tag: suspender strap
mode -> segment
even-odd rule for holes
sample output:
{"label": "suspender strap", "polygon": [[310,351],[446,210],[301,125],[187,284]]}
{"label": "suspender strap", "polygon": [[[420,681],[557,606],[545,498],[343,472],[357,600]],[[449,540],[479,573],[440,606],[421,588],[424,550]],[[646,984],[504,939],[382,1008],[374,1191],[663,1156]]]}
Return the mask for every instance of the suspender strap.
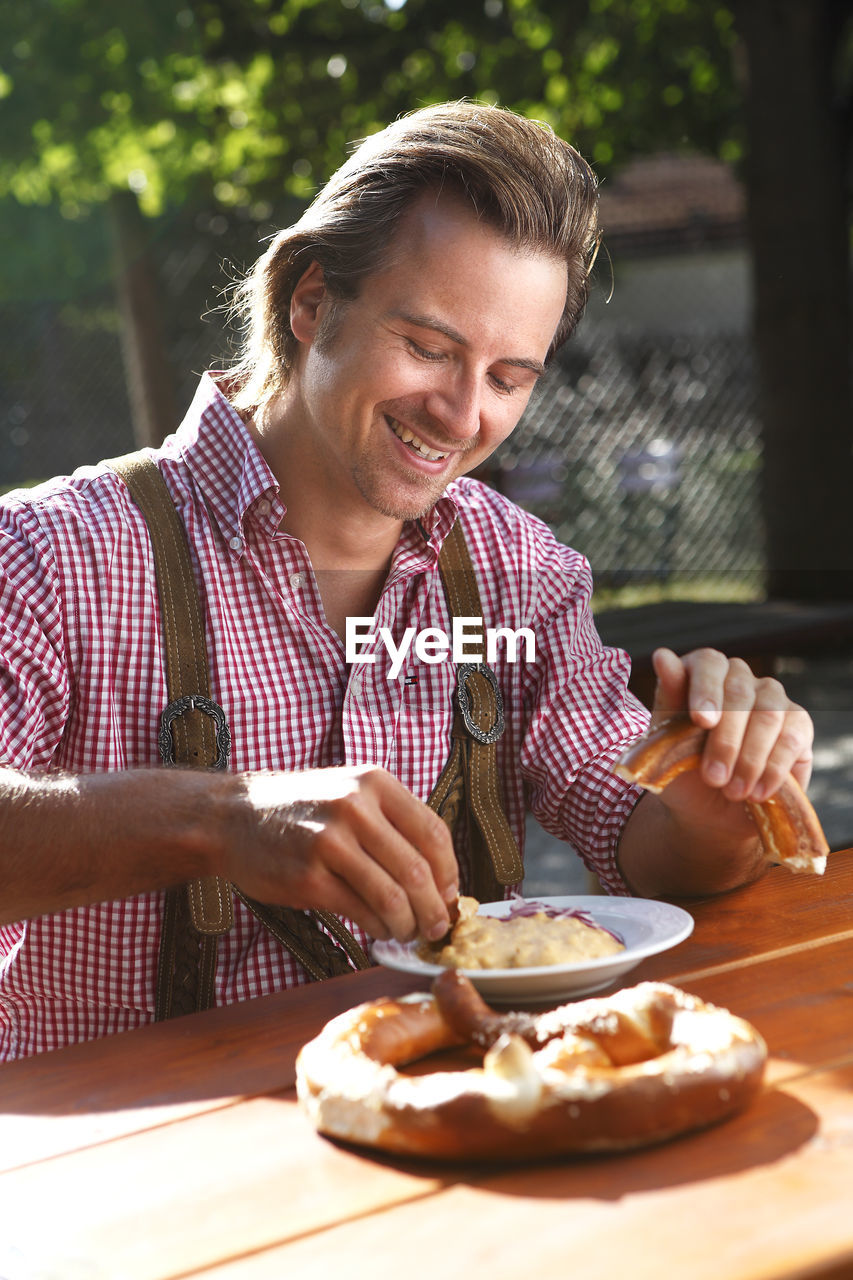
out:
{"label": "suspender strap", "polygon": [[[134,500],[146,516],[153,550],[158,591],[160,599],[167,680],[171,700],[166,724],[173,737],[174,760],[204,767],[225,768],[230,743],[220,750],[211,715],[203,710],[210,697],[204,627],[188,547],[180,518],[158,468],[143,454],[131,454],[124,458],[112,460],[110,466],[122,476]],[[193,698],[194,706],[175,705],[185,697]]]}
{"label": "suspender strap", "polygon": [[[225,769],[230,751],[230,736],[223,710],[210,699],[207,656],[201,608],[184,528],[159,468],[146,454],[134,453],[108,463],[122,477],[147,523],[151,540],[162,620],[169,703],[162,714],[159,738],[160,755],[166,765],[182,764]],[[222,877],[210,876],[166,892],[158,967],[156,1017],[160,1020],[207,1008],[213,1003],[218,935],[228,932],[233,923],[232,886]],[[314,979],[371,965],[368,958],[350,931],[329,912],[306,913],[257,903],[234,890],[268,929],[294,954]],[[324,924],[335,940],[319,929],[318,920]]]}
{"label": "suspender strap", "polygon": [[[503,703],[497,683],[481,652],[479,662],[460,664],[457,671],[457,707],[453,729],[451,755],[427,803],[453,828],[464,805],[469,818],[469,842],[472,861],[470,891],[483,902],[502,897],[502,887],[522,881],[523,865],[518,847],[505,815],[497,765],[496,742],[504,730]],[[439,567],[451,614],[455,617],[483,618],[476,577],[458,518],[442,545]]]}
{"label": "suspender strap", "polygon": [[[328,977],[352,971],[353,967],[360,969],[368,968],[372,963],[353,935],[333,913],[321,910],[309,913],[264,904],[251,899],[234,885],[235,893],[283,947],[292,953],[314,980],[322,980]],[[322,922],[339,942],[341,946],[335,946],[326,934],[317,927],[316,921]]]}
{"label": "suspender strap", "polygon": [[[223,712],[210,700],[204,631],[187,543],[180,519],[158,468],[142,453],[113,460],[109,465],[122,476],[135,502],[145,514],[149,526],[162,619],[166,670],[170,701],[161,718],[160,751],[165,763],[224,769],[231,745]],[[212,1003],[218,935],[229,930],[233,922],[232,898],[227,882],[218,877],[207,877],[166,892],[159,959],[156,1016],[160,1020],[171,1015],[206,1008]]]}
{"label": "suspender strap", "polygon": [[202,934],[194,927],[191,915],[189,885],[170,889],[166,891],[158,963],[155,1017],[157,1021],[210,1008],[213,1002],[218,940],[217,934]]}

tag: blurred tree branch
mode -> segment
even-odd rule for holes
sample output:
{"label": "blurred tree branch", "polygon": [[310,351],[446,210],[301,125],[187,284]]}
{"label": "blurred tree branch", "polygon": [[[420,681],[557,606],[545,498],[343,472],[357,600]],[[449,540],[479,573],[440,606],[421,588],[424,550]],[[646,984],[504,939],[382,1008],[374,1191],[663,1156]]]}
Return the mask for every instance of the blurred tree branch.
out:
{"label": "blurred tree branch", "polygon": [[[358,138],[426,101],[479,96],[547,121],[593,161],[604,179],[621,161],[657,150],[698,150],[720,156],[747,176],[756,274],[756,329],[765,416],[765,511],[773,589],[795,594],[853,592],[851,539],[842,516],[851,481],[849,313],[849,171],[839,142],[852,108],[851,0],[488,0],[466,7],[454,0],[152,0],[140,7],[114,0],[0,0],[5,49],[0,62],[0,101],[5,121],[0,168],[0,198],[26,204],[55,202],[69,220],[81,220],[96,205],[129,210],[128,191],[149,218],[191,199],[261,220],[293,200],[306,201]],[[130,306],[125,292],[127,369],[152,411],[135,413],[140,441],[164,431],[173,412],[165,400],[166,368],[156,372],[159,339],[141,318],[156,312],[151,302]],[[119,235],[119,281],[135,279],[127,236]]]}

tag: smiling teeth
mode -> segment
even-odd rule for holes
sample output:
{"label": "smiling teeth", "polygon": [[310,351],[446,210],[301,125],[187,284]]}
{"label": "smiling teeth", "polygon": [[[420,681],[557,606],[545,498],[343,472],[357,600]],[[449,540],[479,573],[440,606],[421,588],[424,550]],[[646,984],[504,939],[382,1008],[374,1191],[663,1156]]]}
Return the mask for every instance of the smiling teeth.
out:
{"label": "smiling teeth", "polygon": [[447,454],[431,449],[422,442],[412,431],[398,423],[395,419],[389,418],[388,420],[395,434],[404,442],[426,459],[431,460],[437,460],[447,457]]}

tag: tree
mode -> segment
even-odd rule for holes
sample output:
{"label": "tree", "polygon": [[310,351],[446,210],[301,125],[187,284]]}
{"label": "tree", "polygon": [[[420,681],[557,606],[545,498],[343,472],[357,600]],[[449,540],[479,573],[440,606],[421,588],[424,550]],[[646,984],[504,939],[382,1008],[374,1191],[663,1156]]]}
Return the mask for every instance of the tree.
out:
{"label": "tree", "polygon": [[848,515],[853,487],[853,399],[851,395],[850,208],[848,188],[853,49],[850,0],[741,0],[737,16],[746,51],[746,116],[749,144],[746,174],[756,302],[755,332],[763,408],[764,439],[763,504],[767,537],[770,594],[817,599],[853,597],[853,536]]}
{"label": "tree", "polygon": [[[305,200],[343,157],[350,143],[412,107],[450,97],[484,97],[547,120],[595,163],[602,175],[632,155],[661,148],[703,150],[745,167],[756,265],[757,339],[765,418],[765,508],[772,589],[799,596],[853,592],[850,541],[841,517],[850,481],[849,307],[844,290],[849,277],[849,204],[841,152],[849,145],[851,50],[850,0],[558,0],[489,0],[465,8],[455,0],[187,0],[183,7],[164,0],[129,7],[121,0],[5,0],[3,28],[10,52],[0,71],[9,142],[0,157],[0,193],[22,202],[56,201],[68,218],[81,218],[97,202],[112,210],[131,383],[135,377],[138,438],[157,439],[172,423],[152,297],[153,272],[143,259],[145,216],[155,219],[168,203],[201,198],[263,218],[286,199]],[[786,137],[809,166],[795,199],[787,175]],[[819,449],[813,466],[804,468],[801,441],[809,404]],[[750,83],[745,111],[741,75],[745,61]],[[831,503],[823,494],[827,474],[833,482]],[[806,255],[809,269],[791,270]]]}
{"label": "tree", "polygon": [[[130,8],[121,0],[5,0],[3,23],[8,50],[0,75],[8,144],[0,158],[0,192],[24,203],[57,202],[66,219],[80,219],[97,203],[107,207],[113,237],[127,379],[138,442],[155,444],[175,422],[171,371],[165,356],[144,216],[156,217],[168,202],[206,198],[227,208],[242,206],[261,215],[287,195],[304,201],[343,158],[348,144],[414,106],[451,97],[482,95],[548,120],[602,166],[645,144],[679,144],[687,127],[702,147],[716,144],[720,113],[731,118],[735,94],[714,69],[731,37],[728,11],[707,15],[701,2],[656,4],[630,0],[490,1],[463,11],[454,0],[188,0],[184,7],[160,0]],[[684,28],[679,13],[687,7],[692,11]]]}

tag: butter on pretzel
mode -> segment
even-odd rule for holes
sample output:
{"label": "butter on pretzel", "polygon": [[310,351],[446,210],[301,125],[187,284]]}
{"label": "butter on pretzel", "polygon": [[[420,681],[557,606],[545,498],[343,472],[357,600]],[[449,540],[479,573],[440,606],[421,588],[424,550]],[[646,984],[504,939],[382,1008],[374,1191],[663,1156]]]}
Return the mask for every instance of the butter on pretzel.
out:
{"label": "butter on pretzel", "polygon": [[[829,847],[816,812],[802,789],[790,775],[774,795],[762,803],[746,802],[755,822],[768,857],[792,870],[823,874]],[[699,767],[707,732],[684,717],[664,722],[633,742],[614,767],[616,775],[658,794],[676,777],[682,773]]]}
{"label": "butter on pretzel", "polygon": [[[574,1153],[616,1151],[656,1143],[719,1121],[746,1106],[760,1086],[767,1050],[759,1034],[746,1021],[665,984],[645,983],[608,997],[589,999],[541,1015],[492,1012],[463,974],[448,968],[434,981],[433,992],[366,1003],[336,1017],[300,1052],[297,1061],[297,1091],[302,1106],[319,1132],[348,1142],[397,1153],[448,1160],[519,1160]],[[482,1062],[467,1069],[427,1070],[422,1062],[416,1075],[400,1069],[440,1050],[463,1046],[485,1050]]]}

